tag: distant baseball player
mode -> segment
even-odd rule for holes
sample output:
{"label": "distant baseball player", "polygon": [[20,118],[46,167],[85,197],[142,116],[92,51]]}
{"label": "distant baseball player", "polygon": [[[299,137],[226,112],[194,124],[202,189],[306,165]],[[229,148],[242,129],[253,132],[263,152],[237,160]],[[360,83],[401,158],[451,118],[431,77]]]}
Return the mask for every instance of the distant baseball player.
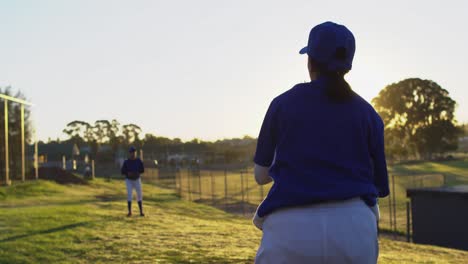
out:
{"label": "distant baseball player", "polygon": [[142,161],[137,157],[136,150],[134,147],[130,147],[129,152],[129,158],[126,160],[124,162],[121,169],[121,173],[126,176],[127,199],[128,203],[128,216],[132,216],[132,194],[134,188],[137,194],[137,199],[140,212],[140,216],[144,216],[142,204],[142,191],[140,175],[144,172],[144,166]]}

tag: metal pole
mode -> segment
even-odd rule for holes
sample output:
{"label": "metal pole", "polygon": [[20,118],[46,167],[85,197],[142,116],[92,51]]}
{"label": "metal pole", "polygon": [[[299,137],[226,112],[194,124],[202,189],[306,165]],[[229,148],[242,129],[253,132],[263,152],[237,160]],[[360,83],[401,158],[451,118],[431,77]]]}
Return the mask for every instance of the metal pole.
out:
{"label": "metal pole", "polygon": [[247,169],[246,172],[246,177],[247,175],[246,180],[246,202],[249,203],[249,184],[248,186],[249,179],[248,174],[249,176],[248,171]]}
{"label": "metal pole", "polygon": [[34,159],[35,175],[35,176],[36,181],[39,177],[38,164],[38,146],[37,135],[35,135],[35,150]]}
{"label": "metal pole", "polygon": [[62,166],[63,170],[66,170],[66,158],[64,154],[62,157]]}
{"label": "metal pole", "polygon": [[[179,195],[182,199],[182,175],[181,173],[176,171],[176,177],[178,177],[179,183]],[[159,175],[158,173],[158,177],[159,179]]]}
{"label": "metal pole", "polygon": [[408,201],[406,202],[407,223],[407,242],[410,242],[411,238],[410,229],[410,202]]}
{"label": "metal pole", "polygon": [[392,175],[392,183],[393,199],[393,209],[394,225],[394,230],[396,233],[397,229],[397,224],[396,207],[396,201],[395,184],[395,178],[393,173]]}
{"label": "metal pole", "polygon": [[392,198],[391,196],[395,194],[391,193],[390,194],[388,197],[389,207],[389,214],[390,226],[390,230],[393,230],[392,225],[393,225],[392,216],[392,211],[393,213],[392,206]]}
{"label": "metal pole", "polygon": [[202,172],[198,171],[199,185],[199,194],[200,194],[199,196],[200,200],[203,198],[202,193],[202,185],[201,181],[202,181],[201,173]]}
{"label": "metal pole", "polygon": [[92,179],[96,178],[95,177],[95,161],[94,158],[91,162],[92,172]]}
{"label": "metal pole", "polygon": [[25,180],[25,126],[24,121],[25,123],[24,116],[24,106],[25,105],[21,104],[21,138],[22,156],[22,169],[21,176],[23,183]]}
{"label": "metal pole", "polygon": [[242,210],[244,216],[245,214],[245,209],[244,194],[244,180],[243,173],[241,170],[240,174],[241,182],[241,186],[242,202]]}
{"label": "metal pole", "polygon": [[211,185],[211,189],[212,203],[214,204],[215,198],[214,191],[215,187],[214,183],[215,185],[213,174],[213,173],[210,169]]}
{"label": "metal pole", "polygon": [[9,148],[8,141],[9,143],[8,134],[8,101],[6,100],[4,100],[4,123],[5,143],[5,183],[6,185],[10,185],[9,174]]}
{"label": "metal pole", "polygon": [[228,193],[227,186],[228,186],[227,179],[227,170],[225,167],[224,174],[224,187],[225,191],[224,189],[225,199],[224,197],[225,204],[225,208],[227,208],[227,199]]}
{"label": "metal pole", "polygon": [[191,186],[190,179],[191,181],[189,171],[187,168],[187,174],[188,190],[188,198],[190,202],[191,200]]}

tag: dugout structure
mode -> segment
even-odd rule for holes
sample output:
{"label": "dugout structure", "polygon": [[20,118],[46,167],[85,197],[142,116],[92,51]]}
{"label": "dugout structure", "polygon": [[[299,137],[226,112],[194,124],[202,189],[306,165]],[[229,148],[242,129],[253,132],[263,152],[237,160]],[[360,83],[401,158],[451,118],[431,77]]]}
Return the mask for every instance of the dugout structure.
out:
{"label": "dugout structure", "polygon": [[407,195],[411,200],[411,206],[413,242],[423,244],[427,244],[466,250],[468,250],[468,185],[459,185],[461,186],[430,188],[411,189],[407,190]]}
{"label": "dugout structure", "polygon": [[[8,102],[20,104],[21,122],[21,178],[24,182],[26,173],[25,158],[25,129],[24,110],[26,106],[32,106],[33,104],[24,100],[10,96],[2,94],[0,94],[0,100],[4,100],[4,131],[0,131],[4,136],[5,152],[5,174],[2,180],[2,184],[7,185],[11,184],[10,176],[9,143],[9,133]],[[36,141],[35,146],[34,163],[36,180],[38,175],[37,171],[38,167],[37,152],[37,143]]]}

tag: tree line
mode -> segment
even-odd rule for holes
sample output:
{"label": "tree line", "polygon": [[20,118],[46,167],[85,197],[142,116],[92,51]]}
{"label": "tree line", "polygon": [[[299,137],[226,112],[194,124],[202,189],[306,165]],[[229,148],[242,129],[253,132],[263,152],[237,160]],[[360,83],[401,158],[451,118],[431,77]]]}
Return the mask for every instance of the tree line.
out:
{"label": "tree line", "polygon": [[[448,152],[456,151],[459,146],[459,138],[468,136],[468,125],[458,125],[454,115],[456,102],[449,96],[449,92],[433,81],[416,78],[410,78],[385,86],[371,102],[385,123],[385,145],[387,157],[392,160],[400,161],[411,159],[431,159],[444,156]],[[87,148],[87,152],[92,158],[111,161],[119,151],[124,153],[128,146],[133,145],[143,150],[153,158],[163,159],[175,154],[186,154],[194,157],[198,156],[212,162],[224,162],[251,161],[255,150],[256,139],[247,136],[240,138],[220,140],[213,142],[196,139],[185,142],[178,138],[170,138],[143,133],[141,127],[135,124],[121,124],[117,119],[111,120],[98,120],[93,123],[77,120],[68,123],[62,132],[67,136],[67,140],[52,140],[48,142],[40,142],[40,152],[46,153],[53,159],[60,159],[61,155],[69,155],[74,145]],[[20,141],[19,105],[9,102],[10,115],[9,119],[10,135],[10,144],[18,146]],[[20,148],[10,148],[11,163],[9,167],[19,168],[20,156]],[[32,128],[29,121],[30,111],[27,107],[25,112],[26,122],[26,139],[30,141]],[[0,144],[0,166],[4,169],[4,149],[3,140]],[[3,132],[3,99],[0,103],[0,132]],[[12,95],[11,87],[6,87],[0,92],[8,95]],[[18,92],[12,96],[26,98],[22,93]],[[465,148],[466,142],[461,140],[460,146]],[[0,133],[0,139],[4,135]]]}
{"label": "tree line", "polygon": [[97,154],[100,146],[109,145],[113,153],[116,153],[122,145],[127,146],[134,143],[137,147],[141,147],[143,142],[141,136],[142,131],[139,125],[129,124],[122,125],[116,119],[110,120],[98,120],[91,124],[84,121],[75,120],[67,124],[63,131],[68,137],[70,142],[79,146],[86,145],[90,148],[89,154],[95,157]]}
{"label": "tree line", "polygon": [[90,157],[101,161],[111,161],[115,158],[116,154],[125,155],[129,146],[133,146],[144,151],[145,157],[149,157],[163,161],[174,155],[182,155],[187,157],[200,158],[209,163],[222,163],[247,162],[252,160],[256,144],[256,139],[248,136],[241,138],[218,140],[213,142],[209,141],[204,141],[196,138],[190,141],[184,142],[179,138],[171,138],[159,136],[149,133],[143,134],[141,127],[135,124],[127,124],[121,125],[117,119],[111,120],[97,120],[92,124],[78,120],[73,121],[67,124],[62,132],[68,136],[68,140],[62,141],[58,140],[40,144],[42,149],[48,149],[48,146],[54,146],[53,148],[61,150],[52,154],[53,150],[47,151],[51,159],[57,159],[61,152],[65,151],[65,155],[70,155],[71,150],[73,145],[82,146],[87,146]]}

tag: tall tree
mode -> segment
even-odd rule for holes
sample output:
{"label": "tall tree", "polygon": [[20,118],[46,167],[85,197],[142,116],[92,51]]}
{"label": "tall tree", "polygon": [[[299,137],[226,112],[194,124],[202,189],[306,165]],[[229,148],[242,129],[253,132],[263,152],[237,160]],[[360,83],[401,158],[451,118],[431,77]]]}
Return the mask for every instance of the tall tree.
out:
{"label": "tall tree", "polygon": [[98,132],[95,126],[89,125],[91,124],[86,123],[85,125],[84,140],[86,142],[90,149],[90,153],[92,158],[95,159],[97,155],[99,146],[98,136]]}
{"label": "tall tree", "polygon": [[68,135],[70,140],[75,144],[81,145],[83,142],[87,140],[85,139],[88,135],[88,130],[90,126],[87,122],[76,120],[67,124],[65,129],[63,131],[64,134]]}
{"label": "tall tree", "polygon": [[110,143],[112,149],[112,153],[114,153],[114,155],[118,152],[120,144],[123,142],[123,139],[120,133],[120,123],[115,119],[113,119],[110,123],[109,132],[108,137],[109,135],[109,145]]}
{"label": "tall tree", "polygon": [[134,124],[128,124],[122,126],[122,134],[124,138],[124,142],[128,145],[132,144],[136,144],[138,148],[142,146],[141,135],[142,131],[140,127]]}
{"label": "tall tree", "polygon": [[110,141],[111,133],[111,122],[110,122],[107,120],[97,120],[96,122],[95,120],[94,129],[95,137],[98,143],[102,144],[107,143]]}
{"label": "tall tree", "polygon": [[459,131],[456,127],[456,122],[454,118],[454,111],[456,103],[449,95],[449,92],[433,81],[416,78],[411,78],[387,86],[371,101],[382,118],[386,126],[386,147],[391,156],[402,156],[414,154],[419,154],[420,157],[431,158],[434,153],[442,153],[456,149],[457,145],[457,135]]}

